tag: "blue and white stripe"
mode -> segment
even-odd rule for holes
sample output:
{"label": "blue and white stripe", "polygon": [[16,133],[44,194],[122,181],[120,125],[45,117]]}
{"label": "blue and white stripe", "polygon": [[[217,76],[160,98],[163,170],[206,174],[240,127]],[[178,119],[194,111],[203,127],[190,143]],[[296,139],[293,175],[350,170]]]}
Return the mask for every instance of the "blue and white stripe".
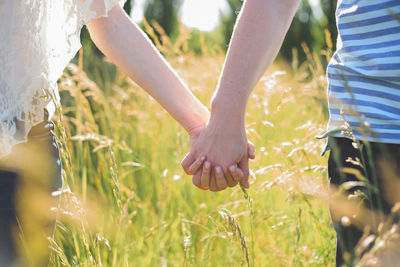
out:
{"label": "blue and white stripe", "polygon": [[337,50],[328,66],[328,97],[330,113],[329,130],[342,126],[345,121],[349,124],[356,138],[377,142],[394,143],[400,143],[400,0],[339,0],[336,15],[338,30]]}

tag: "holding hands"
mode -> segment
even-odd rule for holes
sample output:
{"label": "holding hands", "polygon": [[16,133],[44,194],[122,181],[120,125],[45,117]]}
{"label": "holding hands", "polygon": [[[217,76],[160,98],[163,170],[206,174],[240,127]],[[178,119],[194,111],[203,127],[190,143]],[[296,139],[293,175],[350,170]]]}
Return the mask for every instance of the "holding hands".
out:
{"label": "holding hands", "polygon": [[277,54],[301,0],[255,0],[253,1],[245,1],[235,26],[217,89],[212,104],[210,120],[204,128],[200,128],[191,134],[191,151],[182,162],[182,166],[187,173],[193,175],[193,182],[197,187],[214,191],[219,191],[234,186],[239,182],[242,187],[249,188],[248,179],[249,175],[248,158],[254,158],[254,147],[247,140],[244,124],[244,115],[248,98],[252,90],[263,74],[273,61]]}
{"label": "holding hands", "polygon": [[250,93],[262,75],[274,59],[277,54],[297,8],[301,0],[257,0],[249,1],[245,0],[243,6],[235,26],[224,65],[213,101],[210,115],[207,109],[190,91],[157,50],[148,37],[130,18],[118,4],[109,12],[108,16],[92,20],[87,25],[92,39],[101,51],[133,80],[154,98],[188,131],[191,137],[191,150],[181,164],[187,173],[193,175],[193,183],[200,188],[213,191],[219,191],[239,184],[245,188],[249,187],[249,175],[248,158],[254,158],[254,146],[248,142],[244,125],[244,114]]}
{"label": "holding hands", "polygon": [[190,153],[188,153],[182,162],[182,166],[187,174],[193,175],[193,184],[201,189],[208,190],[215,192],[223,190],[227,188],[236,186],[238,183],[245,188],[249,188],[249,171],[248,158],[255,158],[254,147],[247,139],[244,124],[244,114],[231,106],[223,106],[219,107],[214,105],[209,122],[204,128],[197,129],[190,134]]}

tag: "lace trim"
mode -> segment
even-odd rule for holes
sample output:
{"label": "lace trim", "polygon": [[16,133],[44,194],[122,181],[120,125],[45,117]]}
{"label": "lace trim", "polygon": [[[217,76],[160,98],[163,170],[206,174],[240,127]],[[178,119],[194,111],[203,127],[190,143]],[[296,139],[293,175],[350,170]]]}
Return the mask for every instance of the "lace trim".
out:
{"label": "lace trim", "polygon": [[[3,15],[0,21],[12,21],[11,26],[0,29],[0,67],[4,65],[5,69],[0,75],[0,158],[10,154],[14,145],[25,142],[32,127],[42,122],[44,117],[44,108],[53,100],[59,100],[57,82],[65,67],[81,47],[79,37],[82,27],[93,19],[107,16],[109,11],[117,4],[123,5],[127,0],[66,0],[62,3],[57,1],[34,1],[29,4],[11,1],[6,1],[8,13],[3,13],[7,9],[0,9]],[[20,59],[11,71],[10,64],[16,58]],[[9,39],[10,29],[13,29],[14,39]],[[17,73],[12,70],[22,71],[22,75]],[[91,10],[92,6],[96,6],[95,10]],[[6,17],[9,13],[12,17]]]}
{"label": "lace trim", "polygon": [[[31,98],[31,103],[27,105],[18,105],[15,111],[8,111],[9,114],[17,114],[11,119],[4,120],[0,122],[0,158],[10,154],[13,146],[17,144],[27,142],[28,135],[33,126],[43,122],[45,114],[45,108],[52,100],[51,94],[49,89],[38,89],[34,90],[27,90],[27,92],[32,91],[35,93]],[[38,88],[54,88],[45,82],[47,81],[42,77],[42,85],[47,85],[43,87]],[[50,91],[54,91],[54,89]]]}

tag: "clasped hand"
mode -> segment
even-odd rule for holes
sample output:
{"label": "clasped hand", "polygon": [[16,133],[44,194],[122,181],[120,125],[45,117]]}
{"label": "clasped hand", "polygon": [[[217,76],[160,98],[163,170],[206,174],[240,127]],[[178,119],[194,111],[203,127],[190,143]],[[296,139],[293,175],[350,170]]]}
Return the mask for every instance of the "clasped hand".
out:
{"label": "clasped hand", "polygon": [[216,118],[212,116],[209,122],[205,127],[200,127],[194,130],[190,133],[190,151],[186,156],[182,162],[182,166],[186,173],[193,176],[193,184],[201,189],[208,190],[215,192],[223,190],[227,188],[236,186],[238,183],[245,188],[249,188],[249,167],[248,160],[255,157],[254,147],[247,139],[244,123],[236,118],[228,119],[225,117]]}

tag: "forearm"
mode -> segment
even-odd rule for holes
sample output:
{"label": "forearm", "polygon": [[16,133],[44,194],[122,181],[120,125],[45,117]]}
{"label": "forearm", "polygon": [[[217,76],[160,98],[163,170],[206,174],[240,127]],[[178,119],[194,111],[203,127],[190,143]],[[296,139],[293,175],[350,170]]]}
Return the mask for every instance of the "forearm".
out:
{"label": "forearm", "polygon": [[115,6],[110,12],[108,18],[102,18],[91,21],[88,25],[91,37],[98,48],[114,63],[141,87],[149,93],[190,133],[194,129],[202,126],[208,121],[209,113],[206,107],[200,103],[188,89],[160,54],[148,38],[138,26],[134,24],[119,6]]}
{"label": "forearm", "polygon": [[220,112],[232,114],[232,112],[242,120],[244,120],[244,114],[248,98],[255,85],[275,58],[281,46],[288,29],[299,4],[300,0],[249,0],[244,3],[242,10],[235,27],[223,69],[216,92],[212,101],[212,115]]}

